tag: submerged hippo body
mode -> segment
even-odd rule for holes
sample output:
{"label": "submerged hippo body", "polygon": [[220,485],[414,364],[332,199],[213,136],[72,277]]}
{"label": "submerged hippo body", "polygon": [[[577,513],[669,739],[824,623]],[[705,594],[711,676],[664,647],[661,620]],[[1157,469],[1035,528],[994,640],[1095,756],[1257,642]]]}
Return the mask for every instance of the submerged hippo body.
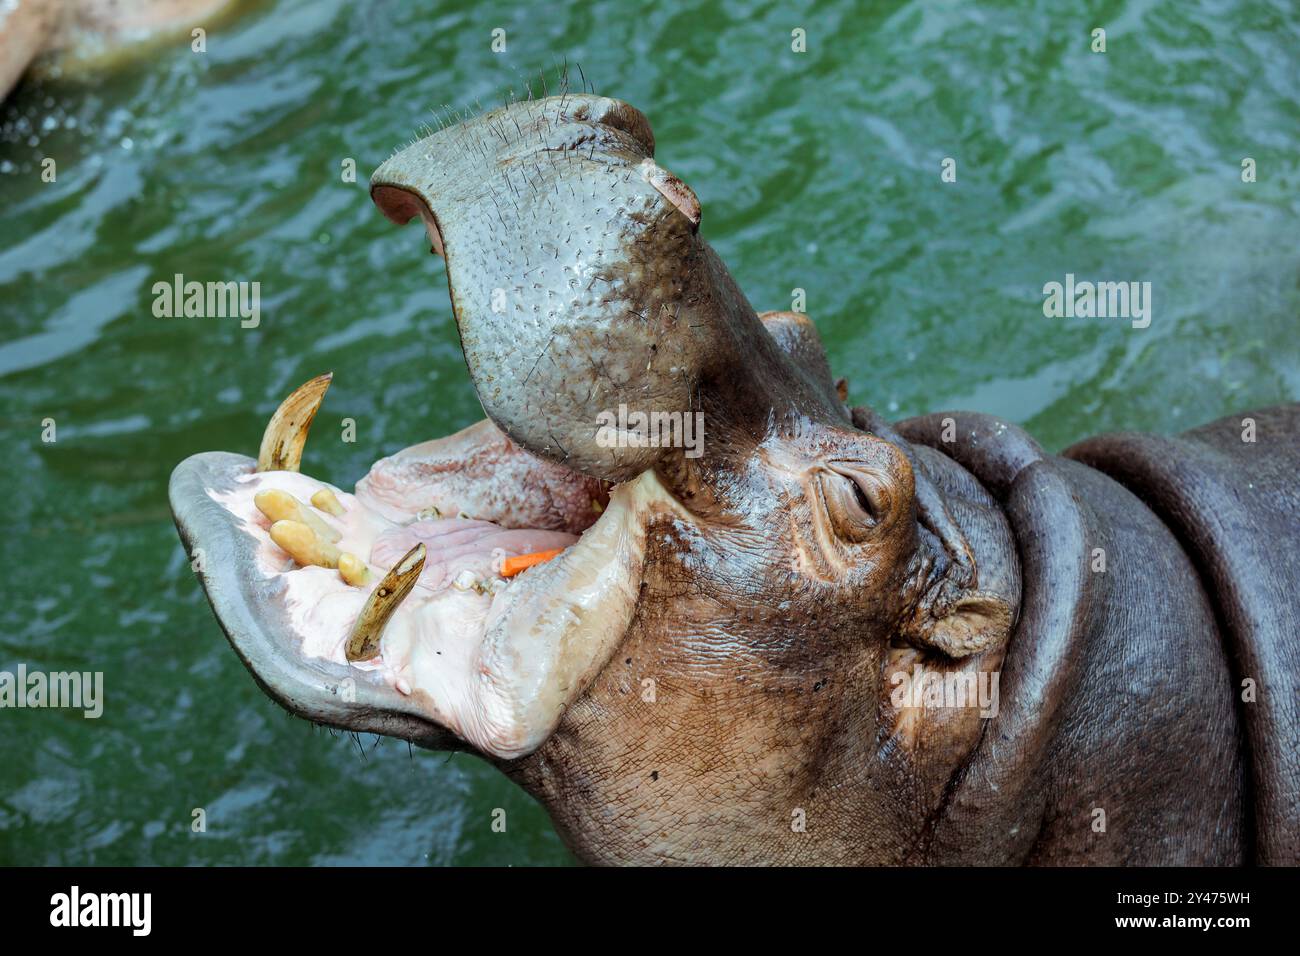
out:
{"label": "submerged hippo body", "polygon": [[139,49],[145,41],[169,37],[198,25],[208,27],[234,5],[234,0],[6,0],[0,3],[0,101],[4,98],[36,59],[46,55],[59,55],[67,62],[91,64],[114,58],[120,50]]}
{"label": "submerged hippo body", "polygon": [[[379,460],[352,495],[295,472],[327,376],[294,393],[270,422],[258,461],[221,452],[197,455],[178,466],[171,483],[172,508],[186,546],[203,551],[202,584],[232,644],[270,695],[312,721],[481,754],[537,796],[579,858],[602,863],[1073,864],[1298,862],[1297,734],[1300,508],[1300,405],[1246,413],[1174,438],[1109,435],[1048,456],[1019,427],[974,413],[937,414],[890,425],[865,408],[847,408],[811,322],[795,313],[756,314],[698,231],[702,209],[690,189],[657,164],[647,119],[623,102],[570,93],[499,109],[414,143],[372,177],[372,198],[393,221],[421,218],[446,264],[464,355],[489,421]],[[703,423],[702,443],[639,441],[637,412]],[[506,560],[541,561],[512,577]]]}

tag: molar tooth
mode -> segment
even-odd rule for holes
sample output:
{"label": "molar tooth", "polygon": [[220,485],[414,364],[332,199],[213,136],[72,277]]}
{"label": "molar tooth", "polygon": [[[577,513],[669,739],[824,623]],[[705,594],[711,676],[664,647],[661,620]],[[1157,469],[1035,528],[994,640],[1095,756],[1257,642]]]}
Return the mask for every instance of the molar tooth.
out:
{"label": "molar tooth", "polygon": [[384,577],[368,597],[345,647],[346,659],[352,662],[371,659],[378,654],[383,630],[391,616],[416,583],[425,563],[426,546],[422,543],[412,548]]}
{"label": "molar tooth", "polygon": [[310,499],[313,506],[322,511],[336,517],[344,517],[345,512],[341,504],[331,489],[323,488],[313,494]]}
{"label": "molar tooth", "polygon": [[338,542],[342,535],[301,503],[297,498],[287,492],[277,489],[267,489],[257,493],[254,498],[255,505],[265,516],[274,522],[284,520],[293,521],[307,525],[321,538],[330,542]]}
{"label": "molar tooth", "polygon": [[477,577],[472,570],[466,568],[461,570],[452,583],[452,586],[460,590],[478,590],[480,583]]}
{"label": "molar tooth", "polygon": [[370,573],[365,563],[355,555],[349,552],[342,552],[339,557],[338,566],[341,576],[346,583],[352,586],[364,586],[370,581]]}
{"label": "molar tooth", "polygon": [[299,471],[302,454],[309,428],[332,379],[332,371],[312,379],[298,388],[283,401],[272,416],[263,435],[258,457],[257,472],[274,470]]}
{"label": "molar tooth", "polygon": [[304,567],[313,565],[337,569],[340,555],[339,549],[329,542],[321,540],[307,524],[292,520],[278,520],[271,526],[270,535],[273,541]]}

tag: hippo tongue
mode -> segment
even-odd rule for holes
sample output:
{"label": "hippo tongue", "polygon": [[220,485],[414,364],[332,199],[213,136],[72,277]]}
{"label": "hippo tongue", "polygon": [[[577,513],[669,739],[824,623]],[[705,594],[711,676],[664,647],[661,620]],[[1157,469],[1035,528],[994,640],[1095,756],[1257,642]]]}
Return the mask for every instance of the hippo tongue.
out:
{"label": "hippo tongue", "polygon": [[427,550],[426,561],[417,585],[435,591],[458,583],[467,586],[489,579],[496,571],[494,556],[511,556],[565,548],[577,541],[577,536],[563,532],[534,529],[506,529],[493,522],[473,519],[448,518],[422,520],[383,531],[376,537],[370,557],[371,563],[380,567],[392,567],[416,544],[423,543]]}

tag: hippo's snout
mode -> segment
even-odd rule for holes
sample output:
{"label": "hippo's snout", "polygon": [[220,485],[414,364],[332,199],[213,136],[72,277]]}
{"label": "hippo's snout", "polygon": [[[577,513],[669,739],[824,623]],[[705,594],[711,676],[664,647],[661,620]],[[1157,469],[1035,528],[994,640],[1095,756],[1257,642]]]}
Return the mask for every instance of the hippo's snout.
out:
{"label": "hippo's snout", "polygon": [[446,258],[452,305],[469,371],[487,414],[513,439],[533,453],[602,479],[620,482],[636,476],[662,458],[664,449],[608,439],[608,420],[623,406],[632,414],[696,414],[698,384],[729,346],[718,341],[721,314],[713,293],[712,254],[698,237],[701,207],[690,187],[654,162],[654,136],[646,116],[625,102],[597,96],[567,94],[508,105],[421,139],[384,162],[371,177],[371,197],[387,218],[400,225],[419,217],[430,236],[432,251]]}

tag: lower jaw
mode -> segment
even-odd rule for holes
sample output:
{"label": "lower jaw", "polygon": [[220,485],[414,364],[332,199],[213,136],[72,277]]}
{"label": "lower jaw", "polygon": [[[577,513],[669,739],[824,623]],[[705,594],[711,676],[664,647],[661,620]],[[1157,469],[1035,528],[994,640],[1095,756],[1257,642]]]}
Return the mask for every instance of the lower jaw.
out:
{"label": "lower jaw", "polygon": [[[340,587],[338,571],[325,567],[298,567],[269,539],[268,522],[253,503],[258,491],[274,487],[307,502],[323,484],[297,472],[269,471],[240,475],[230,491],[210,494],[256,538],[255,564],[263,578],[275,578],[297,655],[351,668],[359,680],[380,681],[414,702],[428,716],[485,754],[508,760],[529,753],[548,736],[573,698],[594,678],[626,631],[640,584],[646,509],[676,504],[651,472],[616,489],[599,519],[557,557],[509,579],[498,576],[481,577],[476,588],[449,578],[436,587],[416,586],[387,623],[375,658],[348,663],[345,648],[368,595],[368,588]],[[370,556],[366,543],[392,524],[360,507],[358,497],[333,489],[347,514],[361,517],[348,524],[337,547]]]}

